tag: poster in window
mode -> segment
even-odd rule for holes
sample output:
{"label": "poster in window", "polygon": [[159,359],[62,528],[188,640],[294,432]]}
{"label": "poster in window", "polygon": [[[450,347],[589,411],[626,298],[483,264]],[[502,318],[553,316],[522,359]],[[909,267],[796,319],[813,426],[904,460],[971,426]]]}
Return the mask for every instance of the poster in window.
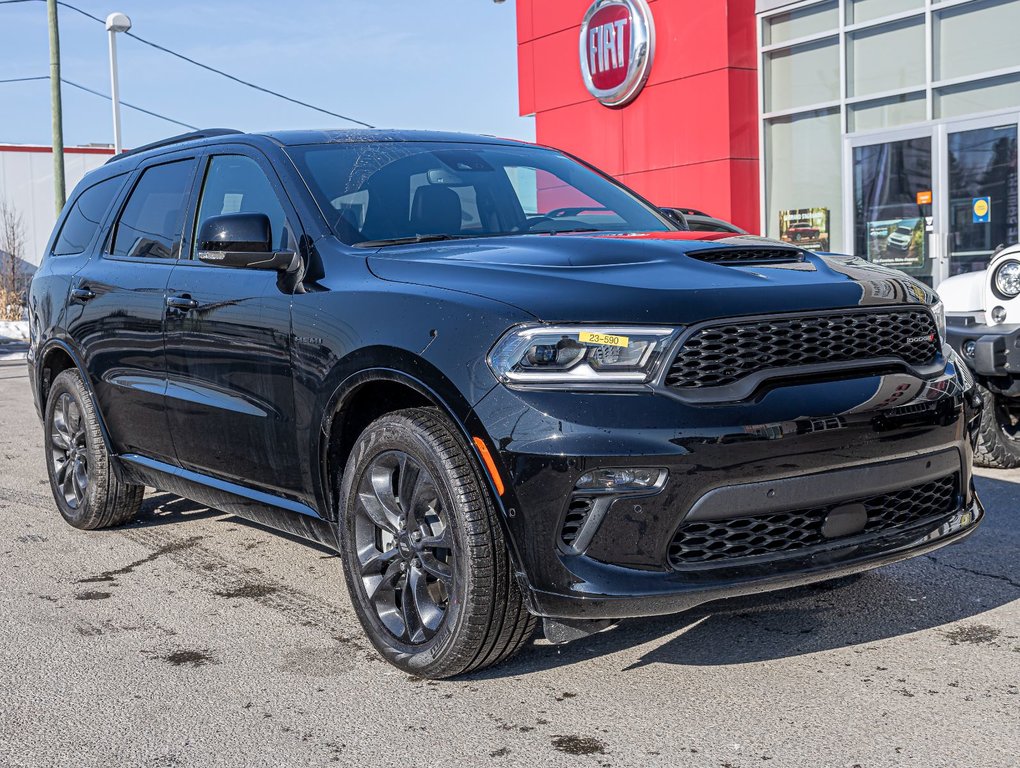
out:
{"label": "poster in window", "polygon": [[867,256],[870,262],[901,269],[923,267],[925,258],[925,220],[921,218],[907,218],[867,222]]}
{"label": "poster in window", "polygon": [[829,227],[830,212],[828,208],[807,208],[780,211],[780,239],[804,249],[814,251],[828,251],[830,242]]}

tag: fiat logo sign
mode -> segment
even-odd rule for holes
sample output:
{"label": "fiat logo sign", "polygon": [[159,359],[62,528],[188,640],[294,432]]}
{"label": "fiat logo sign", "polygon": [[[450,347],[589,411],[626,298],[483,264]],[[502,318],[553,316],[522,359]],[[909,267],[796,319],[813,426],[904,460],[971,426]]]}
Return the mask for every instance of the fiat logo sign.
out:
{"label": "fiat logo sign", "polygon": [[579,53],[582,76],[589,92],[604,105],[611,107],[621,107],[633,100],[641,90],[648,78],[654,54],[655,35],[652,15],[646,0],[595,0],[585,15],[581,29]]}

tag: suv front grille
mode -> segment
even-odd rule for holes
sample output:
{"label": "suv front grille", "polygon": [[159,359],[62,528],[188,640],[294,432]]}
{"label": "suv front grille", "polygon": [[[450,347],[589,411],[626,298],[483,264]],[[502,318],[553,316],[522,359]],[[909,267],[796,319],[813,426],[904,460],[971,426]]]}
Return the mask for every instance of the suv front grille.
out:
{"label": "suv front grille", "polygon": [[709,263],[728,264],[762,264],[799,262],[804,260],[804,252],[794,248],[738,248],[704,249],[688,251],[686,255],[691,258]]}
{"label": "suv front grille", "polygon": [[770,370],[777,371],[798,366],[837,364],[843,362],[897,358],[909,364],[921,366],[933,363],[937,355],[937,336],[934,318],[926,309],[836,313],[816,316],[773,317],[755,320],[726,322],[697,330],[685,340],[666,376],[666,386],[683,390],[728,386],[755,372]]}
{"label": "suv front grille", "polygon": [[827,506],[780,513],[705,521],[691,521],[681,525],[668,549],[669,564],[675,569],[707,563],[715,564],[734,563],[744,558],[791,555],[807,548],[840,541],[822,536],[822,525],[830,509],[847,504],[863,504],[867,511],[867,525],[859,535],[880,534],[953,512],[957,505],[958,481],[956,473],[914,487]]}

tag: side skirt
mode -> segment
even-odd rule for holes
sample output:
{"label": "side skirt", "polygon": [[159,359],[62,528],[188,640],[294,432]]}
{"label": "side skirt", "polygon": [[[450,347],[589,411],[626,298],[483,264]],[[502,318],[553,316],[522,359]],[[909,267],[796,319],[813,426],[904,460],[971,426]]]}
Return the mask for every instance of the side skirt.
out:
{"label": "side skirt", "polygon": [[149,486],[178,495],[209,507],[220,510],[335,549],[336,535],[334,526],[306,505],[178,467],[135,454],[126,454],[117,457],[125,482]]}

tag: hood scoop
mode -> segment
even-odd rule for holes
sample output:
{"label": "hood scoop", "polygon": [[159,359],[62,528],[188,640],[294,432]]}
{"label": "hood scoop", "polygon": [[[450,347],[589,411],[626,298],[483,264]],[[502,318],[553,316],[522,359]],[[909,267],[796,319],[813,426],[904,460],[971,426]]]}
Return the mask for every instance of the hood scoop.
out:
{"label": "hood scoop", "polygon": [[774,247],[726,247],[724,248],[714,248],[698,249],[687,251],[685,255],[690,258],[709,263],[724,265],[744,265],[790,263],[803,262],[805,257],[805,252],[797,248]]}

